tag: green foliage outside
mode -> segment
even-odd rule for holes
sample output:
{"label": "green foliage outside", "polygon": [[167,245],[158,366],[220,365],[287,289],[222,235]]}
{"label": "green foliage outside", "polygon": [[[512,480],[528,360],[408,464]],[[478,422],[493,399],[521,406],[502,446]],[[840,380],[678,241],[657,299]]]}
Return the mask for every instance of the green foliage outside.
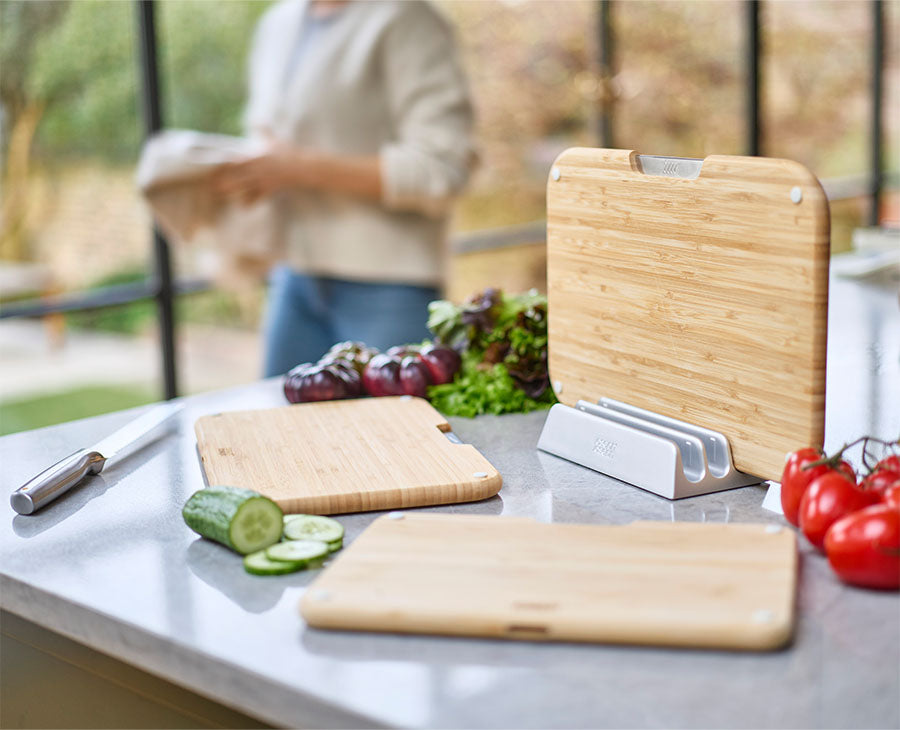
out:
{"label": "green foliage outside", "polygon": [[[179,323],[189,323],[221,326],[225,324],[232,327],[255,329],[258,324],[258,307],[249,307],[242,305],[242,300],[234,293],[221,290],[211,290],[177,297],[175,306],[176,318]],[[262,285],[259,291],[245,294],[261,301],[263,297]]]}
{"label": "green foliage outside", "polygon": [[159,397],[159,393],[136,386],[95,386],[74,389],[66,391],[9,401],[0,403],[0,436],[8,434],[138,406],[157,401]]}
{"label": "green foliage outside", "polygon": [[[114,307],[66,312],[66,325],[75,329],[83,329],[134,335],[142,333],[155,324],[157,320],[156,304],[151,298]],[[175,303],[175,314],[177,323],[190,323],[220,325],[225,321],[233,326],[254,326],[256,318],[250,317],[235,294],[220,289],[177,296]],[[100,278],[90,289],[96,289],[145,281],[148,274],[142,270],[128,270]]]}
{"label": "green foliage outside", "polygon": [[[127,334],[138,334],[155,322],[156,315],[155,304],[151,299],[114,307],[67,312],[66,317],[66,325],[76,329],[86,329]],[[144,281],[147,273],[140,271],[124,271],[101,278],[93,288],[101,288]]]}
{"label": "green foliage outside", "polygon": [[[132,163],[144,135],[138,114],[140,94],[135,4],[108,0],[82,0],[68,3],[65,12],[51,19],[34,39],[31,60],[24,82],[26,96],[46,106],[37,135],[35,151],[44,160],[90,156],[112,162]],[[246,92],[245,75],[246,55],[255,22],[269,4],[262,2],[205,2],[183,0],[157,4],[157,23],[163,96],[163,109],[167,126],[235,134],[240,132],[240,116]],[[3,34],[12,38],[23,28],[14,25]],[[23,5],[11,0],[4,5]]]}
{"label": "green foliage outside", "polygon": [[158,3],[160,30],[161,75],[165,78],[163,103],[167,126],[228,134],[240,134],[242,129],[241,117],[246,98],[246,59],[255,25],[270,3],[261,1],[233,0],[212,3],[207,0],[180,0],[176,2]]}
{"label": "green foliage outside", "polygon": [[137,71],[135,63],[134,9],[132,4],[88,1],[70,3],[65,13],[54,27],[37,38],[26,83],[30,97],[45,105],[46,110],[38,132],[37,149],[46,157],[100,156],[106,159],[127,160],[139,145],[140,132],[135,101]]}

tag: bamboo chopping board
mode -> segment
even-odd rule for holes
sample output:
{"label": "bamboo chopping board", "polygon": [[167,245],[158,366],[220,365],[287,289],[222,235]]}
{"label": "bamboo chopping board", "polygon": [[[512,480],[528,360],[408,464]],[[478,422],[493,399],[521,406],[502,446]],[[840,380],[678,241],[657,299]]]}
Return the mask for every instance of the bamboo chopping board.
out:
{"label": "bamboo chopping board", "polygon": [[[575,148],[564,152],[554,164],[547,193],[549,370],[559,399],[568,405],[607,397],[721,432],[730,440],[736,469],[769,479],[779,479],[786,453],[799,447],[822,445],[824,431],[825,361],[829,243],[828,202],[816,178],[799,163],[778,159],[708,156],[697,179],[643,174],[637,153],[621,150]],[[678,175],[677,162],[668,171]]]}
{"label": "bamboo chopping board", "polygon": [[195,424],[198,449],[208,483],[247,487],[273,499],[286,512],[329,514],[391,509],[479,500],[497,494],[503,481],[495,468],[471,445],[453,442],[444,435],[451,426],[425,399],[400,396],[301,404],[269,409],[223,413],[201,417]]}
{"label": "bamboo chopping board", "polygon": [[455,515],[407,514],[379,518],[326,568],[304,594],[300,611],[311,626],[320,628],[496,637],[518,639],[623,643],[741,649],[773,649],[789,641],[793,630],[797,557],[795,535],[791,530],[765,525],[644,522],[623,526],[544,524],[528,519]]}

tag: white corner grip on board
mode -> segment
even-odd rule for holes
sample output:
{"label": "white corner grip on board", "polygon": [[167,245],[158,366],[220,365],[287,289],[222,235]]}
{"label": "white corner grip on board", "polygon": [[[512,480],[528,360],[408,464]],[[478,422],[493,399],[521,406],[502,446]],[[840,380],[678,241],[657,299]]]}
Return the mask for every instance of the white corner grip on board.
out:
{"label": "white corner grip on board", "polygon": [[781,487],[780,483],[770,481],[766,495],[762,504],[763,508],[778,514],[784,515],[781,503]]}

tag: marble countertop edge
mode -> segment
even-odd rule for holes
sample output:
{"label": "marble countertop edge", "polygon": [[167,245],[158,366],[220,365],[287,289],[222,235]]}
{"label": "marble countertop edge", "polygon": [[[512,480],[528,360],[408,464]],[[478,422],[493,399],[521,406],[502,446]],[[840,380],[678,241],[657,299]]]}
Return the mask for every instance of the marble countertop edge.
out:
{"label": "marble countertop edge", "polygon": [[170,682],[174,682],[211,700],[275,726],[332,728],[387,727],[374,719],[343,710],[320,698],[300,692],[289,685],[273,682],[270,678],[205,653],[195,647],[183,645],[105,613],[26,584],[11,576],[0,573],[0,608],[33,623]]}

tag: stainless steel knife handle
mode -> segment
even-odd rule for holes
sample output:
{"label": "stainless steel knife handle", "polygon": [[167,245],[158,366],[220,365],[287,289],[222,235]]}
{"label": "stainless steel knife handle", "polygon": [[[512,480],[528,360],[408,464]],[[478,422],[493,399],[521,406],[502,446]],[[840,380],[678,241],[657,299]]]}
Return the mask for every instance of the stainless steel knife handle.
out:
{"label": "stainless steel knife handle", "polygon": [[39,509],[80,482],[87,474],[98,474],[107,460],[99,452],[80,449],[51,466],[30,480],[11,495],[10,502],[14,510],[20,514],[27,515]]}

